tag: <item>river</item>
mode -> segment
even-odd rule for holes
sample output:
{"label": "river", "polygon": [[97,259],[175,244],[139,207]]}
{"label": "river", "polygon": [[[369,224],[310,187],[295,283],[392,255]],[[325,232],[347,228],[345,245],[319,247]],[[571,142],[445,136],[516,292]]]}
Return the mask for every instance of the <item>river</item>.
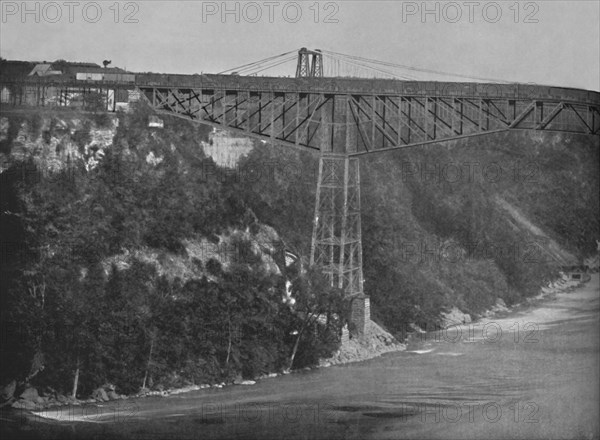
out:
{"label": "river", "polygon": [[133,399],[69,410],[65,407],[43,413],[42,423],[29,424],[23,434],[42,437],[159,439],[166,438],[207,439],[211,438],[362,439],[368,438],[385,439],[506,439],[599,438],[600,295],[598,273],[587,284],[569,293],[561,293],[533,308],[511,313],[506,317],[448,329],[444,333],[427,334],[412,342],[406,352],[391,353],[368,361],[302,372],[259,381],[256,385],[206,389],[172,396]]}

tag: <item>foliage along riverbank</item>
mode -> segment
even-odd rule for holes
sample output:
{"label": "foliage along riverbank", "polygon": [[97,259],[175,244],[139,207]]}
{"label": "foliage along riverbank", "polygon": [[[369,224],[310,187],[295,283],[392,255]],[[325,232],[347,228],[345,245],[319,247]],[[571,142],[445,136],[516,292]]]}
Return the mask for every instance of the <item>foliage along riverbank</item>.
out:
{"label": "foliage along riverbank", "polygon": [[[211,388],[219,389],[224,387],[237,385],[242,386],[254,385],[258,381],[266,380],[287,374],[318,368],[325,368],[337,365],[365,361],[390,352],[404,351],[410,346],[412,351],[421,346],[422,341],[429,340],[432,336],[425,337],[416,331],[407,340],[405,344],[400,343],[388,333],[376,324],[371,322],[369,331],[365,339],[360,341],[355,339],[345,342],[332,356],[325,359],[320,359],[318,365],[295,370],[261,375],[253,380],[238,378],[227,383],[223,382],[210,384],[190,385],[183,387],[150,390],[146,388],[135,394],[127,395],[115,393],[115,387],[111,384],[107,384],[95,390],[91,398],[83,399],[75,399],[53,392],[39,393],[37,389],[29,388],[23,392],[19,399],[12,402],[12,408],[36,411],[64,406],[75,406],[99,404],[110,401],[134,399],[146,397],[166,397]],[[517,311],[534,310],[546,303],[553,301],[557,294],[571,292],[588,282],[574,281],[562,277],[541,290],[539,294],[511,308],[501,308],[495,307],[488,311],[481,322],[489,322],[496,318],[503,318]],[[448,321],[445,328],[462,323]],[[472,323],[477,324],[478,320]]]}

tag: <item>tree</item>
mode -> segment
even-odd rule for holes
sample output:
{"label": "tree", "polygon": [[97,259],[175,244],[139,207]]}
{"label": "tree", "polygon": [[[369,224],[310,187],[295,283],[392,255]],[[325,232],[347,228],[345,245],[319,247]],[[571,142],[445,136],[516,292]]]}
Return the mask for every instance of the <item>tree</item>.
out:
{"label": "tree", "polygon": [[87,92],[89,93],[84,93],[83,98],[83,102],[85,110],[91,111],[95,113],[98,112],[107,110],[107,102],[105,97],[99,92]]}
{"label": "tree", "polygon": [[320,316],[325,315],[327,319],[326,324],[326,331],[332,330],[337,334],[347,319],[347,305],[344,299],[344,294],[342,290],[331,286],[329,280],[317,266],[308,267],[307,272],[300,274],[292,284],[292,293],[296,301],[294,309],[301,319],[300,324],[290,358],[289,369],[293,367],[301,338],[306,336],[307,329],[313,328]]}

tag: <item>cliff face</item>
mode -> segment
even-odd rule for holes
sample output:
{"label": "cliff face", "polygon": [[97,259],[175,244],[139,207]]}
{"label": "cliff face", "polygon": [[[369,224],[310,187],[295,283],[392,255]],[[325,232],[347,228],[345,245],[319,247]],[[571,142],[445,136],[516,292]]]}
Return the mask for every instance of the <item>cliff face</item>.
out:
{"label": "cliff face", "polygon": [[254,143],[251,139],[240,136],[236,136],[225,131],[214,129],[209,135],[209,142],[204,142],[202,145],[204,153],[212,158],[217,165],[224,167],[235,168],[241,157],[247,154],[252,150]]}
{"label": "cliff face", "polygon": [[101,124],[86,118],[66,117],[43,117],[34,113],[26,117],[0,118],[0,141],[2,145],[0,156],[2,163],[1,171],[5,171],[12,162],[23,162],[31,159],[36,168],[47,174],[56,173],[67,168],[69,161],[82,162],[87,171],[94,168],[102,158],[106,149],[111,145],[118,125],[118,118],[103,117]]}

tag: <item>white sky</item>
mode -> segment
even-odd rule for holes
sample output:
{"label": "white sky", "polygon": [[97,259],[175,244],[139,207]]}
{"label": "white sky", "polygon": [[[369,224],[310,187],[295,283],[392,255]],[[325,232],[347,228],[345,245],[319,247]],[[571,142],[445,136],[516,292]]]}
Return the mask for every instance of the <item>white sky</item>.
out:
{"label": "white sky", "polygon": [[[46,61],[61,59],[101,63],[105,59],[112,60],[112,65],[130,70],[181,73],[213,73],[302,47],[317,48],[423,68],[514,81],[600,90],[600,1],[496,1],[502,16],[494,23],[498,8],[490,1],[425,2],[429,11],[439,7],[439,23],[434,13],[421,17],[422,1],[355,1],[319,2],[316,9],[314,0],[297,2],[302,15],[296,23],[292,22],[298,8],[290,1],[227,2],[226,6],[233,11],[237,4],[240,12],[221,17],[222,2],[181,1],[153,1],[119,2],[119,17],[115,24],[115,1],[100,2],[76,1],[69,5],[62,0],[51,2],[27,2],[27,9],[34,11],[22,17],[22,2],[1,0],[2,20],[0,34],[0,55],[7,59]],[[274,74],[294,75],[296,66],[292,62]],[[135,6],[137,23],[125,23],[125,17]],[[325,18],[331,11],[337,23],[326,23]],[[98,11],[102,13],[96,24],[92,22]],[[258,5],[263,15],[255,20]],[[321,11],[315,24],[315,9]],[[69,14],[70,7],[73,13],[71,24]],[[458,8],[463,15],[456,19]],[[216,9],[214,16],[207,14]]]}

